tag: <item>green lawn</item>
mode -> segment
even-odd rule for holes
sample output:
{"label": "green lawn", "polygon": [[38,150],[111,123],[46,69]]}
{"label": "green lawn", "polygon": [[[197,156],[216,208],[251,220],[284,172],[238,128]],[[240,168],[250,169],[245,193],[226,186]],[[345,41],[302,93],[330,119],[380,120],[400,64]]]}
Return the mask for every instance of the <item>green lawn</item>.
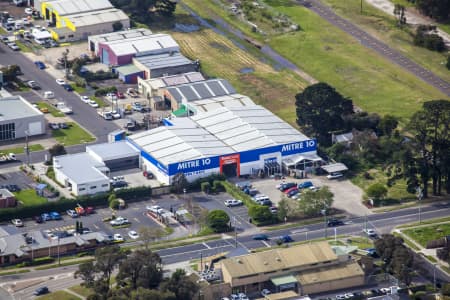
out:
{"label": "green lawn", "polygon": [[91,96],[90,99],[95,101],[99,106],[100,107],[104,107],[108,105],[104,102],[104,100],[94,96]]}
{"label": "green lawn", "polygon": [[[402,5],[407,8],[408,7],[414,7],[414,4],[406,0],[392,0],[390,1],[394,3],[394,4],[398,4]],[[366,6],[364,6],[364,11],[366,8]]]}
{"label": "green lawn", "polygon": [[92,294],[94,293],[92,289],[87,288],[80,285],[75,285],[77,286],[70,287],[69,289],[82,296],[87,297]]}
{"label": "green lawn", "polygon": [[51,115],[55,117],[64,117],[65,115],[50,104],[46,102],[38,102],[37,105],[39,109],[46,108]]}
{"label": "green lawn", "polygon": [[[413,41],[414,28],[406,26],[399,28],[395,18],[381,11],[370,5],[366,6],[363,14],[360,13],[359,6],[353,1],[327,0],[323,1],[333,7],[334,11],[345,18],[350,20],[374,36],[381,40],[407,57],[426,68],[430,70],[445,80],[450,82],[450,73],[443,62],[446,62],[447,57],[446,53],[440,53],[420,47],[414,46]],[[398,2],[408,2],[403,0]]]}
{"label": "green lawn", "polygon": [[74,84],[70,84],[74,91],[80,94],[82,94],[86,92],[86,88],[85,87],[81,87],[73,83]]}
{"label": "green lawn", "polygon": [[65,291],[56,291],[37,298],[35,299],[44,300],[80,300],[82,299]]}
{"label": "green lawn", "polygon": [[42,204],[47,202],[47,199],[43,197],[37,195],[35,190],[33,189],[24,189],[26,190],[22,190],[19,192],[14,192],[15,195],[17,200],[23,203],[24,206],[37,205]]}
{"label": "green lawn", "polygon": [[407,235],[425,248],[428,241],[438,239],[450,235],[450,223],[445,224],[441,224],[422,227],[408,229],[401,231]]}
{"label": "green lawn", "polygon": [[[9,153],[20,154],[24,153],[24,147],[16,147],[14,148],[0,149],[0,154],[5,154]],[[44,150],[44,148],[42,145],[38,144],[31,144],[33,145],[29,145],[30,152]]]}
{"label": "green lawn", "polygon": [[325,81],[337,88],[337,90],[353,100],[355,104],[367,111],[379,113],[383,115],[388,113],[401,117],[404,121],[420,108],[421,103],[428,100],[446,98],[444,94],[407,72],[394,65],[374,52],[364,47],[350,36],[327,22],[306,8],[296,6],[288,7],[278,6],[277,10],[288,15],[301,25],[303,30],[292,34],[281,35],[270,40],[270,44],[274,49],[320,81]]}
{"label": "green lawn", "polygon": [[[348,238],[346,244],[349,246],[355,246],[361,249],[373,248],[374,246],[374,244],[372,240],[368,238],[360,237],[352,237]],[[349,240],[351,240],[351,243],[348,241]]]}
{"label": "green lawn", "polygon": [[25,52],[31,52],[31,49],[30,48],[20,41],[15,41],[16,45],[20,48],[20,51]]}
{"label": "green lawn", "polygon": [[90,134],[83,129],[77,124],[73,122],[68,122],[69,129],[60,129],[52,131],[52,136],[60,143],[66,146],[91,142],[96,139]]}

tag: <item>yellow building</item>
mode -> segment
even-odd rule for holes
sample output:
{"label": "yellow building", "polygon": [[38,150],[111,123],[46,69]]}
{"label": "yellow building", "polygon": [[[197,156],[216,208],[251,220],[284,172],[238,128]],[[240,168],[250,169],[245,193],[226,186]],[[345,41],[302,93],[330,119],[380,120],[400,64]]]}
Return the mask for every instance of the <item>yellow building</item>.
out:
{"label": "yellow building", "polygon": [[360,266],[347,255],[337,255],[327,242],[314,243],[282,248],[225,259],[221,263],[223,281],[230,284],[234,292],[248,292],[259,291],[265,288],[279,292],[292,290],[301,295],[311,294],[363,285],[365,281],[364,273]]}
{"label": "yellow building", "polygon": [[107,0],[97,0],[93,1],[85,0],[36,0],[35,7],[40,13],[43,18],[48,21],[53,27],[49,28],[54,39],[63,42],[85,39],[89,36],[99,34],[112,32],[114,23],[121,22],[123,29],[130,28],[130,22],[128,16],[121,10],[116,8]]}

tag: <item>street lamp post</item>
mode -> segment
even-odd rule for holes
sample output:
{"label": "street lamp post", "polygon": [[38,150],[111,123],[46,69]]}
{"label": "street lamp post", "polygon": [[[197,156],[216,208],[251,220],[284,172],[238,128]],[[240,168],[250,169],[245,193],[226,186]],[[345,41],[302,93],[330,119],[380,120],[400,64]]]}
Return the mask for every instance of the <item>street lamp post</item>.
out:
{"label": "street lamp post", "polygon": [[325,205],[325,207],[322,211],[322,213],[324,216],[324,228],[325,238],[327,238],[327,208]]}
{"label": "street lamp post", "polygon": [[432,265],[434,266],[433,271],[433,281],[434,291],[436,291],[436,268],[437,264],[435,263]]}
{"label": "street lamp post", "polygon": [[421,221],[421,203],[423,196],[423,192],[420,186],[419,185],[416,189],[417,193],[418,201],[419,206],[418,204],[419,223],[420,225]]}

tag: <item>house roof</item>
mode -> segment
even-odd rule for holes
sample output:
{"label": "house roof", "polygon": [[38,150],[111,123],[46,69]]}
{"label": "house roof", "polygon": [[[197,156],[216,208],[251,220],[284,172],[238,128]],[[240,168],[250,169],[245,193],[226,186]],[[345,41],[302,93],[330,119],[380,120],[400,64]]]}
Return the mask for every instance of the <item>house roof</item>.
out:
{"label": "house roof", "polygon": [[350,262],[350,263],[333,266],[329,266],[322,268],[316,269],[309,271],[305,271],[301,272],[296,276],[301,285],[315,284],[319,283],[348,278],[359,276],[364,276],[364,273],[360,266],[355,262]]}
{"label": "house roof", "polygon": [[10,121],[29,117],[38,116],[43,116],[43,113],[36,108],[26,100],[20,96],[12,96],[10,97],[0,98],[0,121]]}
{"label": "house roof", "polygon": [[190,64],[194,63],[192,61],[184,56],[179,52],[168,52],[170,53],[151,54],[143,56],[137,56],[132,59],[136,61],[143,65],[147,68],[151,70],[159,69],[163,68],[181,66]]}
{"label": "house roof", "polygon": [[53,157],[54,164],[55,169],[56,168],[66,176],[78,184],[88,183],[93,181],[106,180],[109,182],[109,178],[100,171],[107,169],[104,163],[93,158],[90,154],[86,152],[81,153],[64,155],[60,156]]}
{"label": "house roof", "polygon": [[279,248],[262,252],[249,254],[226,259],[221,262],[223,268],[225,268],[232,278],[255,275],[284,269],[292,269],[319,263],[330,261],[334,261],[338,259],[336,255],[326,241],[300,245],[287,248]]}

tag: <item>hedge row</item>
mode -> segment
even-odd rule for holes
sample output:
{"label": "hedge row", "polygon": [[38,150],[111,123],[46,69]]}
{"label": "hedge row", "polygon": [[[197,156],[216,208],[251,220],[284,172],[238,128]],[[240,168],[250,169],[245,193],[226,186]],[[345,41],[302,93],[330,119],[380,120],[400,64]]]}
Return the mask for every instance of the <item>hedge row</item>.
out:
{"label": "hedge row", "polygon": [[214,186],[214,181],[225,181],[226,179],[226,177],[222,174],[212,174],[208,176],[203,178],[200,178],[190,183],[189,184],[188,189],[192,191],[193,190],[200,190],[201,188],[201,184],[205,182],[207,182],[211,185],[209,186]]}
{"label": "hedge row", "polygon": [[253,206],[257,206],[258,204],[252,200],[251,196],[245,193],[237,187],[234,184],[227,181],[222,181],[222,185],[227,193],[229,194],[235,199],[241,200],[249,209]]}
{"label": "hedge row", "polygon": [[[14,218],[29,218],[53,211],[60,212],[64,212],[69,209],[74,209],[78,203],[82,206],[107,207],[108,205],[108,200],[110,193],[102,193],[100,194],[85,196],[81,196],[74,199],[61,198],[57,201],[44,203],[39,205],[33,205],[14,208],[10,208],[0,209],[0,221],[8,221]],[[151,187],[137,187],[133,188],[123,189],[115,191],[116,196],[123,199],[127,202],[133,202],[138,201],[146,197],[151,197]]]}

